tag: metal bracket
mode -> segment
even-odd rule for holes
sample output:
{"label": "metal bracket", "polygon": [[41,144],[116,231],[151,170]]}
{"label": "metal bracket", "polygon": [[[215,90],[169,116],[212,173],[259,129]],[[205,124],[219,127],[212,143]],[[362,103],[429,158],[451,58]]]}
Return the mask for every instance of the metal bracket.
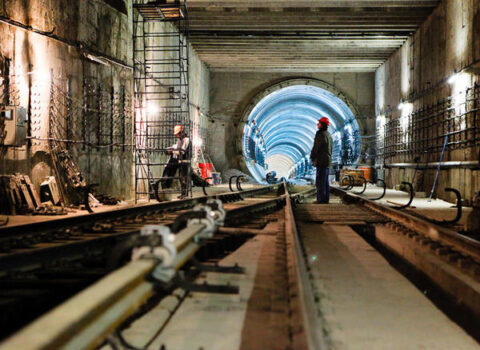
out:
{"label": "metal bracket", "polygon": [[201,284],[185,281],[185,280],[177,276],[176,281],[176,285],[185,290],[192,292],[210,293],[223,294],[239,294],[239,288],[240,287],[228,284],[222,285],[218,284],[209,284],[205,282]]}
{"label": "metal bracket", "polygon": [[177,251],[173,243],[175,237],[171,232],[169,227],[161,225],[147,225],[141,228],[140,236],[149,237],[156,237],[160,238],[159,244],[141,246],[133,249],[132,254],[132,260],[147,259],[155,259],[159,262],[152,272],[151,277],[156,280],[166,283],[172,280],[175,275],[175,271],[173,267],[173,263],[177,255]]}
{"label": "metal bracket", "polygon": [[219,199],[209,199],[206,204],[208,206],[212,209],[214,215],[214,219],[217,226],[223,226],[225,221],[226,216],[226,212],[223,207],[223,202]]}
{"label": "metal bracket", "polygon": [[193,267],[198,270],[202,272],[209,272],[224,273],[241,274],[245,273],[245,268],[242,267],[237,264],[236,264],[232,266],[221,266],[217,264],[213,265],[209,265],[200,263],[197,259],[193,259]]}

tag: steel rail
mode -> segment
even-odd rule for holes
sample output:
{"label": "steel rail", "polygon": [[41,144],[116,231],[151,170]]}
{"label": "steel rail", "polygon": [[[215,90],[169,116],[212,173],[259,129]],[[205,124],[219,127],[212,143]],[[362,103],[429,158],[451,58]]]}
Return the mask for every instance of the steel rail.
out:
{"label": "steel rail", "polygon": [[[287,236],[289,236],[293,245],[293,262],[296,274],[299,302],[303,318],[303,325],[307,342],[308,349],[313,350],[317,350],[328,349],[327,345],[322,333],[323,328],[323,322],[319,316],[318,308],[315,302],[314,292],[312,286],[309,276],[308,269],[305,260],[304,255],[296,225],[292,205],[292,196],[287,191],[286,195],[285,216],[285,231]],[[312,193],[310,189],[304,193]]]}
{"label": "steel rail", "polygon": [[[94,349],[102,344],[104,340],[154,294],[155,285],[149,278],[159,262],[156,258],[144,258],[130,263],[108,275],[93,285],[59,306],[8,339],[0,346],[0,350],[8,350],[85,349]],[[176,272],[188,261],[193,257],[200,247],[194,238],[205,229],[205,225],[193,223],[176,234],[173,243],[178,250],[174,261],[171,265]],[[285,204],[286,194],[279,197],[228,211],[226,220],[234,218],[249,212],[255,212],[273,209]]]}
{"label": "steel rail", "polygon": [[[87,250],[89,254],[100,255],[116,244],[120,241],[136,235],[140,232],[141,223],[138,223],[138,228],[133,228],[116,232],[100,232],[93,234],[83,234],[83,239],[78,239],[82,234],[76,236],[72,236],[71,242],[66,242],[39,248],[33,248],[27,251],[23,250],[16,252],[0,254],[0,277],[4,274],[14,270],[20,270],[24,271],[37,269],[47,262],[54,260],[63,259],[71,261],[80,260]],[[279,207],[279,203],[283,200],[280,196],[276,198],[249,205],[236,209],[231,209],[227,211],[227,218],[232,219],[244,216],[248,219],[250,213]],[[257,193],[265,193],[256,189],[255,192],[249,191],[249,195]],[[279,187],[277,186],[269,186],[270,191]],[[153,211],[148,207],[148,215]],[[229,198],[234,194],[226,194]],[[157,208],[160,204],[154,204]],[[88,214],[87,218],[92,217]],[[69,241],[69,238],[64,239]]]}
{"label": "steel rail", "polygon": [[435,241],[440,241],[455,248],[459,251],[469,255],[478,262],[480,262],[480,242],[472,238],[468,237],[450,229],[442,227],[429,221],[395,209],[354,194],[345,191],[338,187],[330,186],[331,192],[338,195],[342,198],[347,197],[352,201],[362,205],[406,227]]}
{"label": "steel rail", "polygon": [[[144,258],[133,262],[115,271],[42,317],[8,339],[0,346],[0,350],[85,349],[94,349],[102,344],[104,340],[145,302],[154,294],[155,284],[148,278],[157,265],[159,260],[152,258]],[[201,246],[193,242],[194,237],[205,229],[205,224],[194,224],[181,231],[175,239],[174,244],[180,251],[172,263],[173,269],[177,272],[193,255]]]}
{"label": "steel rail", "polygon": [[213,195],[168,202],[157,203],[126,208],[116,209],[111,211],[95,213],[35,223],[4,227],[0,228],[0,241],[10,237],[17,238],[28,235],[35,234],[40,234],[40,232],[55,232],[63,230],[69,230],[73,227],[82,228],[88,228],[95,224],[125,218],[134,218],[141,215],[153,214],[168,211],[172,211],[192,208],[196,205],[205,202],[206,199],[213,198],[220,199],[223,203],[241,200],[245,198],[274,191],[278,189],[279,185],[271,185],[250,190],[234,192],[229,192]]}

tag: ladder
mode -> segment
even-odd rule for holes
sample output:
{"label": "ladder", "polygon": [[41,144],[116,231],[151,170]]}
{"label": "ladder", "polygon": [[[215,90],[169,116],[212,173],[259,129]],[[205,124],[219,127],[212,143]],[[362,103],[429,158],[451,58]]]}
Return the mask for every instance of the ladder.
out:
{"label": "ladder", "polygon": [[[145,197],[149,200],[153,198],[159,199],[159,193],[179,193],[181,189],[162,189],[162,173],[169,159],[165,153],[166,149],[176,143],[176,139],[173,133],[174,125],[181,124],[192,141],[191,124],[189,108],[189,86],[188,71],[189,67],[188,46],[188,14],[186,1],[159,0],[155,1],[143,0],[134,0],[133,7],[133,43],[135,106],[135,201]],[[189,166],[186,192],[190,197],[192,192],[190,175],[191,171]],[[191,155],[188,156],[187,163],[191,162]]]}

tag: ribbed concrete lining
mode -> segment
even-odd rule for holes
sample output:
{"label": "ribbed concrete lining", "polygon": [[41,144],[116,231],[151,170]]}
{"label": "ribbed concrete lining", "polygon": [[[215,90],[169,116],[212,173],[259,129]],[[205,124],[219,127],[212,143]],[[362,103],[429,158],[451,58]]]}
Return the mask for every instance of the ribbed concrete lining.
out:
{"label": "ribbed concrete lining", "polygon": [[[359,126],[352,112],[344,102],[332,93],[316,86],[296,85],[281,89],[272,93],[261,100],[250,113],[247,124],[244,129],[243,144],[247,166],[254,177],[259,181],[263,181],[267,172],[275,170],[279,176],[285,176],[285,166],[290,165],[287,175],[294,178],[308,176],[312,171],[309,157],[317,127],[317,121],[322,117],[327,117],[331,120],[329,130],[334,140],[334,161],[340,163],[344,144],[350,145],[354,154],[354,160],[358,158],[360,149],[355,143],[354,133],[359,134]],[[261,164],[268,159],[268,170]],[[255,150],[252,149],[253,143]]]}

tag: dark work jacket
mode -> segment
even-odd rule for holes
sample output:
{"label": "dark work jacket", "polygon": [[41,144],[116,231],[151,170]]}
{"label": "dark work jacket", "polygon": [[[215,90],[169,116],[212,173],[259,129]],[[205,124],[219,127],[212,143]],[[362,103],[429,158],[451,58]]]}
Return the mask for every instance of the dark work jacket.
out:
{"label": "dark work jacket", "polygon": [[328,131],[324,131],[318,130],[315,136],[314,143],[310,156],[312,163],[313,167],[328,167],[331,165],[332,143],[332,137]]}

